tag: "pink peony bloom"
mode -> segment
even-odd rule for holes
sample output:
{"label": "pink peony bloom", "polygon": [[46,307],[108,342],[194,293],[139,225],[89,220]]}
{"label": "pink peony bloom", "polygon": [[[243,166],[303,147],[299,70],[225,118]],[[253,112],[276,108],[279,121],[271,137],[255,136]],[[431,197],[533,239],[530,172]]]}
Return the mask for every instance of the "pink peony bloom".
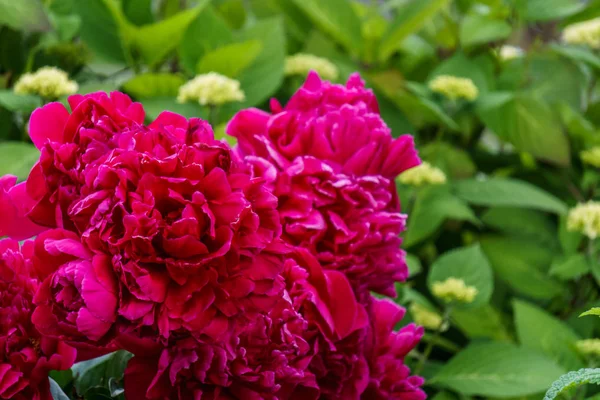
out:
{"label": "pink peony bloom", "polygon": [[17,180],[17,176],[8,175],[0,177],[0,209],[2,212],[2,217],[0,220],[0,237],[7,236],[17,240],[27,239],[43,231],[44,228],[33,223],[26,215],[29,206],[31,205],[25,189],[25,183],[16,184]]}
{"label": "pink peony bloom", "polygon": [[240,151],[271,184],[278,200],[285,241],[309,249],[326,268],[345,272],[361,298],[367,296],[369,290],[394,296],[394,282],[406,280],[408,274],[398,236],[405,228],[405,216],[401,214],[395,186],[393,180],[399,173],[418,164],[419,160],[411,137],[405,135],[393,140],[389,129],[380,117],[373,93],[365,88],[358,75],[353,75],[345,87],[323,82],[313,72],[285,108],[275,105],[272,115],[255,109],[240,111],[228,125],[227,132],[238,138]]}
{"label": "pink peony bloom", "polygon": [[31,322],[31,315],[34,308],[33,297],[37,287],[37,281],[29,276],[32,270],[30,257],[32,250],[31,243],[25,243],[20,251],[18,242],[7,239],[0,241],[0,398],[18,400],[52,400],[48,376],[50,370],[65,370],[71,367],[75,359],[76,351],[62,342],[40,335]]}

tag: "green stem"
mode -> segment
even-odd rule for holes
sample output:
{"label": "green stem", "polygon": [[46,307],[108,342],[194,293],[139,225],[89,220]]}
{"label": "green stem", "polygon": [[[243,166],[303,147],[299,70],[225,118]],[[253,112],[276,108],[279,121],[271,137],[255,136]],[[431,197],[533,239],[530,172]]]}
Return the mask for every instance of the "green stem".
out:
{"label": "green stem", "polygon": [[445,328],[450,318],[450,314],[452,309],[451,307],[447,307],[444,312],[441,324],[435,332],[428,343],[418,364],[414,371],[414,375],[420,375],[434,347],[436,342]]}

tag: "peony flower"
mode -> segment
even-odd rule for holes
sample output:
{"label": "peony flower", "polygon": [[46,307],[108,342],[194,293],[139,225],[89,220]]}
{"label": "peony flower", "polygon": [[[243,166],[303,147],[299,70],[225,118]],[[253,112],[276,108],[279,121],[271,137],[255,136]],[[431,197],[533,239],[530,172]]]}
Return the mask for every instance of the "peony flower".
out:
{"label": "peony flower", "polygon": [[36,94],[47,99],[56,99],[62,96],[75,93],[78,89],[78,84],[74,81],[70,80],[67,73],[55,67],[42,67],[34,73],[24,73],[15,84],[14,88],[14,92],[18,94]]}
{"label": "peony flower", "polygon": [[479,91],[477,87],[471,79],[447,75],[440,75],[431,80],[428,85],[433,92],[438,93],[452,100],[463,99],[469,101],[473,101],[478,97]]}
{"label": "peony flower", "polygon": [[404,184],[413,186],[434,185],[444,184],[447,180],[446,176],[442,170],[433,166],[427,162],[424,162],[420,165],[410,169],[402,173],[399,177],[399,181]]}
{"label": "peony flower", "polygon": [[600,168],[600,146],[595,146],[597,147],[592,147],[591,149],[585,150],[580,153],[580,157],[583,163],[591,165],[597,168]]}
{"label": "peony flower", "polygon": [[0,241],[0,398],[18,400],[52,400],[48,375],[51,370],[68,370],[75,360],[76,351],[62,342],[40,335],[31,322],[31,314],[34,308],[33,297],[37,287],[37,281],[31,277],[32,269],[30,257],[32,249],[31,244],[26,242],[21,250],[17,241],[7,239]]}
{"label": "peony flower", "polygon": [[205,105],[218,106],[226,103],[244,101],[245,95],[240,86],[240,82],[222,75],[214,72],[200,75],[180,87],[177,100],[181,103],[192,102],[197,102],[201,105]]}
{"label": "peony flower", "polygon": [[343,271],[349,278],[354,287],[360,289],[359,298],[370,289],[386,294],[394,294],[393,283],[407,278],[407,271],[398,235],[405,228],[405,216],[399,213],[399,206],[393,179],[401,172],[420,163],[409,135],[393,139],[388,128],[380,117],[376,100],[371,91],[365,89],[358,75],[353,75],[345,86],[322,82],[315,73],[311,73],[306,82],[292,98],[285,109],[274,103],[272,115],[253,109],[240,111],[228,125],[227,133],[238,138],[240,151],[259,173],[271,181],[273,192],[279,199],[279,210],[284,228],[284,239],[289,243],[307,248],[316,255],[325,268]]}
{"label": "peony flower", "polygon": [[594,49],[600,49],[600,18],[596,18],[594,19],[568,25],[564,30],[562,34],[562,38],[565,43],[579,45],[586,45]]}
{"label": "peony flower", "polygon": [[318,75],[327,80],[337,80],[339,73],[337,67],[332,62],[325,58],[315,56],[311,54],[299,53],[285,58],[285,67],[284,71],[286,76],[294,75],[298,75],[302,77],[306,77],[310,71],[315,71]]}
{"label": "peony flower", "polygon": [[432,284],[432,293],[437,297],[448,303],[453,302],[468,303],[472,303],[478,293],[478,289],[473,286],[466,285],[464,280],[452,277],[450,277],[443,281],[437,281]]}
{"label": "peony flower", "polygon": [[570,231],[576,231],[586,235],[589,239],[594,239],[600,235],[600,202],[590,201],[586,203],[581,203],[569,211],[567,222],[567,229]]}

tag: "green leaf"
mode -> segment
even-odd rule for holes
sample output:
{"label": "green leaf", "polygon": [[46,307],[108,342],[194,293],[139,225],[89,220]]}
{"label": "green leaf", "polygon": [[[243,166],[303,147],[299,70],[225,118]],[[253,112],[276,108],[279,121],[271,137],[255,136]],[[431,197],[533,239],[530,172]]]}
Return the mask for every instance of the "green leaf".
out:
{"label": "green leaf", "polygon": [[447,219],[465,220],[477,224],[478,220],[469,207],[465,203],[455,196],[450,193],[447,186],[443,185],[438,185],[425,188],[420,191],[415,202],[415,206],[410,215],[404,245],[409,247],[427,238],[434,233],[442,224]]}
{"label": "green leaf", "polygon": [[55,381],[51,378],[49,378],[50,386],[50,392],[52,396],[53,400],[69,400],[69,398],[63,391],[56,381]]}
{"label": "green leaf", "polygon": [[583,238],[583,235],[579,232],[569,231],[567,228],[567,215],[561,215],[559,219],[559,225],[558,236],[562,249],[565,254],[571,254],[576,253]]}
{"label": "green leaf", "polygon": [[569,60],[551,52],[545,52],[540,54],[534,54],[529,57],[527,75],[530,81],[530,91],[538,99],[542,99],[544,103],[551,104],[565,103],[577,110],[582,109],[582,101],[586,94],[587,87],[586,83],[587,79],[579,65]]}
{"label": "green leaf", "polygon": [[586,368],[576,371],[572,371],[562,376],[556,381],[551,386],[546,393],[543,400],[554,400],[559,394],[565,390],[588,383],[596,384],[600,384],[600,368]]}
{"label": "green leaf", "polygon": [[583,367],[583,362],[579,357],[575,349],[575,342],[580,339],[576,333],[567,325],[563,322],[534,305],[520,300],[514,300],[515,322],[516,329],[521,345],[542,351],[556,362],[567,370],[577,369]]}
{"label": "green leaf", "polygon": [[233,41],[233,34],[223,19],[209,6],[204,9],[191,23],[185,33],[179,45],[179,54],[181,63],[188,73],[195,75],[198,62],[205,54],[217,48]]}
{"label": "green leaf", "polygon": [[512,33],[512,26],[503,20],[499,20],[487,15],[469,15],[464,18],[460,27],[460,31],[459,35],[461,44],[466,47],[483,44],[507,38]]}
{"label": "green leaf", "polygon": [[418,31],[438,12],[449,3],[449,0],[421,0],[417,1],[406,2],[402,7],[397,10],[397,14],[384,35],[380,44],[379,51],[379,58],[382,62],[387,60],[399,47],[402,41],[410,35]]}
{"label": "green leaf", "polygon": [[510,335],[502,320],[502,314],[489,304],[485,304],[477,308],[462,309],[452,308],[451,319],[454,325],[468,337],[472,339],[488,338],[497,341],[511,341]]}
{"label": "green leaf", "polygon": [[142,98],[157,97],[177,97],[179,87],[185,83],[185,81],[181,76],[167,73],[145,73],[143,74],[137,75],[123,84],[123,89],[128,93],[138,99]]}
{"label": "green leaf", "polygon": [[494,236],[487,236],[480,240],[481,247],[498,277],[512,287],[515,291],[537,299],[550,299],[561,294],[564,289],[562,285],[547,275],[546,271],[553,257],[552,253],[539,244],[519,238],[509,238]]}
{"label": "green leaf", "polygon": [[485,180],[479,180],[473,179],[458,181],[453,184],[454,193],[461,199],[470,203],[483,206],[507,206],[536,209],[561,214],[566,213],[567,207],[561,200],[526,182],[513,179],[503,178],[492,178]]}
{"label": "green leaf", "polygon": [[527,152],[540,159],[564,166],[568,165],[570,161],[569,143],[558,122],[555,115],[546,103],[530,95],[523,94],[509,95],[505,93],[493,93],[480,98],[477,103],[476,112],[483,122],[502,139],[511,143],[519,150]]}
{"label": "green leaf", "polygon": [[579,317],[587,316],[589,315],[600,316],[600,307],[594,307],[589,310],[582,313],[581,313]]}
{"label": "green leaf", "polygon": [[72,368],[75,378],[74,386],[80,396],[82,396],[90,390],[96,388],[108,388],[109,382],[111,378],[122,380],[127,361],[132,357],[132,354],[122,350],[97,358],[75,364]]}
{"label": "green leaf", "polygon": [[129,21],[138,26],[141,26],[146,24],[150,24],[154,22],[154,17],[152,13],[152,0],[123,0],[122,8],[125,15]]}
{"label": "green leaf", "polygon": [[527,238],[533,240],[550,248],[554,248],[558,247],[556,236],[557,228],[543,212],[529,209],[510,207],[493,207],[482,214],[481,219],[484,224],[506,234]]}
{"label": "green leaf", "polygon": [[146,120],[149,122],[153,121],[159,115],[164,111],[169,111],[180,114],[187,118],[198,117],[206,119],[208,115],[206,109],[202,107],[197,103],[187,103],[181,104],[177,102],[175,97],[168,96],[170,97],[158,97],[142,98],[140,100],[143,105],[146,112]]}
{"label": "green leaf", "polygon": [[260,41],[262,44],[262,49],[259,55],[255,58],[254,62],[239,75],[238,79],[245,94],[246,98],[244,102],[239,103],[236,107],[240,108],[256,106],[266,100],[275,93],[283,81],[284,73],[285,47],[285,33],[281,19],[277,18],[261,20],[248,29],[240,33],[237,38],[240,41]]}
{"label": "green leaf", "polygon": [[21,180],[26,179],[33,165],[38,161],[40,154],[39,150],[30,144],[21,142],[0,142],[0,160],[3,160],[0,164],[0,176],[7,174],[15,175]]}
{"label": "green leaf", "polygon": [[418,257],[412,254],[408,253],[406,255],[406,263],[408,267],[409,273],[409,277],[413,277],[418,274],[422,271],[422,266],[421,262]]}
{"label": "green leaf", "polygon": [[470,345],[444,365],[429,383],[447,387],[465,395],[490,396],[503,398],[533,394],[545,390],[551,383],[565,371],[551,360],[531,349],[518,347],[505,343],[484,343]]}
{"label": "green leaf", "polygon": [[350,1],[346,0],[292,0],[294,4],[308,16],[321,30],[329,35],[337,42],[343,46],[352,54],[357,55],[361,53],[362,43],[361,23],[352,6]]}
{"label": "green leaf", "polygon": [[585,4],[577,0],[512,0],[514,3],[517,11],[524,20],[529,21],[545,21],[563,18],[574,14],[581,10],[585,7]]}
{"label": "green leaf", "polygon": [[204,55],[199,62],[196,70],[198,74],[210,72],[217,72],[229,77],[234,78],[244,71],[247,67],[253,63],[261,52],[263,46],[261,42],[257,40],[251,40],[243,42],[231,44],[220,47]]}
{"label": "green leaf", "polygon": [[38,107],[42,105],[41,97],[34,95],[22,95],[16,94],[10,90],[0,90],[0,105],[9,110],[15,112],[20,112],[28,114]]}
{"label": "green leaf", "polygon": [[85,2],[77,1],[74,4],[74,10],[81,18],[81,29],[80,36],[85,43],[91,50],[96,58],[102,62],[125,64],[128,59],[127,53],[127,45],[128,41],[126,29],[126,22],[117,4],[112,0],[86,0]]}
{"label": "green leaf", "polygon": [[477,88],[478,88],[480,96],[488,92],[490,86],[484,63],[468,57],[463,52],[457,52],[451,57],[439,64],[430,74],[428,80],[430,80],[441,75],[449,75],[471,79]]}
{"label": "green leaf", "polygon": [[428,285],[430,290],[435,282],[442,282],[451,277],[462,279],[467,286],[474,286],[478,291],[473,302],[469,304],[463,304],[457,303],[453,306],[474,308],[484,305],[489,301],[492,294],[494,285],[492,269],[487,259],[481,250],[479,245],[477,244],[469,247],[458,248],[445,253],[438,258],[430,268],[428,276]]}
{"label": "green leaf", "polygon": [[177,47],[188,27],[196,18],[202,10],[211,0],[201,0],[194,8],[182,11],[167,19],[148,25],[137,28],[132,32],[131,46],[139,52],[144,62],[150,65],[155,65],[160,62],[171,52]]}
{"label": "green leaf", "polygon": [[550,47],[553,51],[562,56],[570,59],[574,61],[581,62],[585,63],[597,69],[600,69],[600,57],[593,52],[587,48],[576,46],[568,46],[555,44],[551,44]]}
{"label": "green leaf", "polygon": [[37,32],[50,30],[51,26],[42,4],[41,0],[0,0],[0,25],[7,25],[15,29],[30,32]]}
{"label": "green leaf", "polygon": [[445,142],[436,141],[420,147],[419,151],[419,155],[423,158],[444,171],[449,177],[456,178],[465,178],[473,176],[476,171],[476,166],[466,151]]}
{"label": "green leaf", "polygon": [[586,255],[578,253],[566,257],[562,257],[554,261],[549,271],[549,274],[563,280],[570,280],[578,278],[587,273],[590,272],[590,267]]}

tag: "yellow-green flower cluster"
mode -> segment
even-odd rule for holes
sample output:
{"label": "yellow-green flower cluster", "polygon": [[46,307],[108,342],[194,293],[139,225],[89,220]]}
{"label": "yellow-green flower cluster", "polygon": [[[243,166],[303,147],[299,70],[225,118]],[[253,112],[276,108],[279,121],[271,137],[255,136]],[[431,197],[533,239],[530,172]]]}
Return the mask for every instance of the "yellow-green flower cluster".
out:
{"label": "yellow-green flower cluster", "polygon": [[190,102],[197,102],[201,105],[205,105],[218,106],[226,103],[242,101],[246,98],[240,87],[240,82],[220,74],[213,72],[204,74],[199,75],[179,88],[179,92],[177,100],[181,103]]}
{"label": "yellow-green flower cluster", "polygon": [[564,30],[562,36],[563,41],[569,44],[585,45],[595,49],[600,49],[600,18],[596,18],[594,19],[585,21],[569,25]]}
{"label": "yellow-green flower cluster", "polygon": [[443,281],[434,282],[432,286],[432,293],[437,297],[448,303],[452,302],[469,303],[473,302],[478,292],[477,288],[468,285],[461,279],[451,277]]}
{"label": "yellow-green flower cluster", "polygon": [[570,211],[567,220],[567,229],[570,231],[574,231],[581,232],[589,238],[594,239],[600,235],[600,202],[590,201],[586,203],[581,203],[572,209]]}
{"label": "yellow-green flower cluster", "polygon": [[446,176],[443,171],[438,168],[433,166],[427,162],[424,162],[420,165],[410,169],[402,173],[399,177],[400,182],[407,185],[420,186],[429,184],[434,185],[446,183]]}
{"label": "yellow-green flower cluster", "polygon": [[600,168],[600,146],[597,146],[590,149],[582,151],[580,154],[580,159],[581,157],[582,162],[593,166],[599,168]]}
{"label": "yellow-green flower cluster", "polygon": [[477,87],[471,79],[458,77],[449,75],[440,75],[431,80],[428,85],[431,90],[444,96],[452,100],[463,99],[470,101],[475,100],[478,96],[479,92]]}
{"label": "yellow-green flower cluster", "polygon": [[437,313],[420,304],[414,302],[410,305],[409,309],[415,323],[427,329],[433,330],[437,330],[442,329],[443,320],[441,316]]}
{"label": "yellow-green flower cluster", "polygon": [[328,80],[336,80],[338,77],[338,70],[336,66],[327,59],[304,53],[300,53],[287,57],[285,61],[285,76],[298,75],[305,77],[312,70],[318,73],[321,78]]}
{"label": "yellow-green flower cluster", "polygon": [[47,99],[56,99],[61,96],[75,93],[78,89],[78,84],[74,81],[70,80],[67,73],[55,67],[42,67],[35,72],[23,74],[14,86],[14,92],[18,94],[35,94]]}
{"label": "yellow-green flower cluster", "polygon": [[523,56],[523,51],[520,47],[509,45],[505,45],[500,48],[499,53],[498,53],[501,60],[506,61],[512,60]]}
{"label": "yellow-green flower cluster", "polygon": [[600,356],[600,339],[588,339],[584,340],[580,340],[575,343],[576,348],[582,355],[593,356]]}

